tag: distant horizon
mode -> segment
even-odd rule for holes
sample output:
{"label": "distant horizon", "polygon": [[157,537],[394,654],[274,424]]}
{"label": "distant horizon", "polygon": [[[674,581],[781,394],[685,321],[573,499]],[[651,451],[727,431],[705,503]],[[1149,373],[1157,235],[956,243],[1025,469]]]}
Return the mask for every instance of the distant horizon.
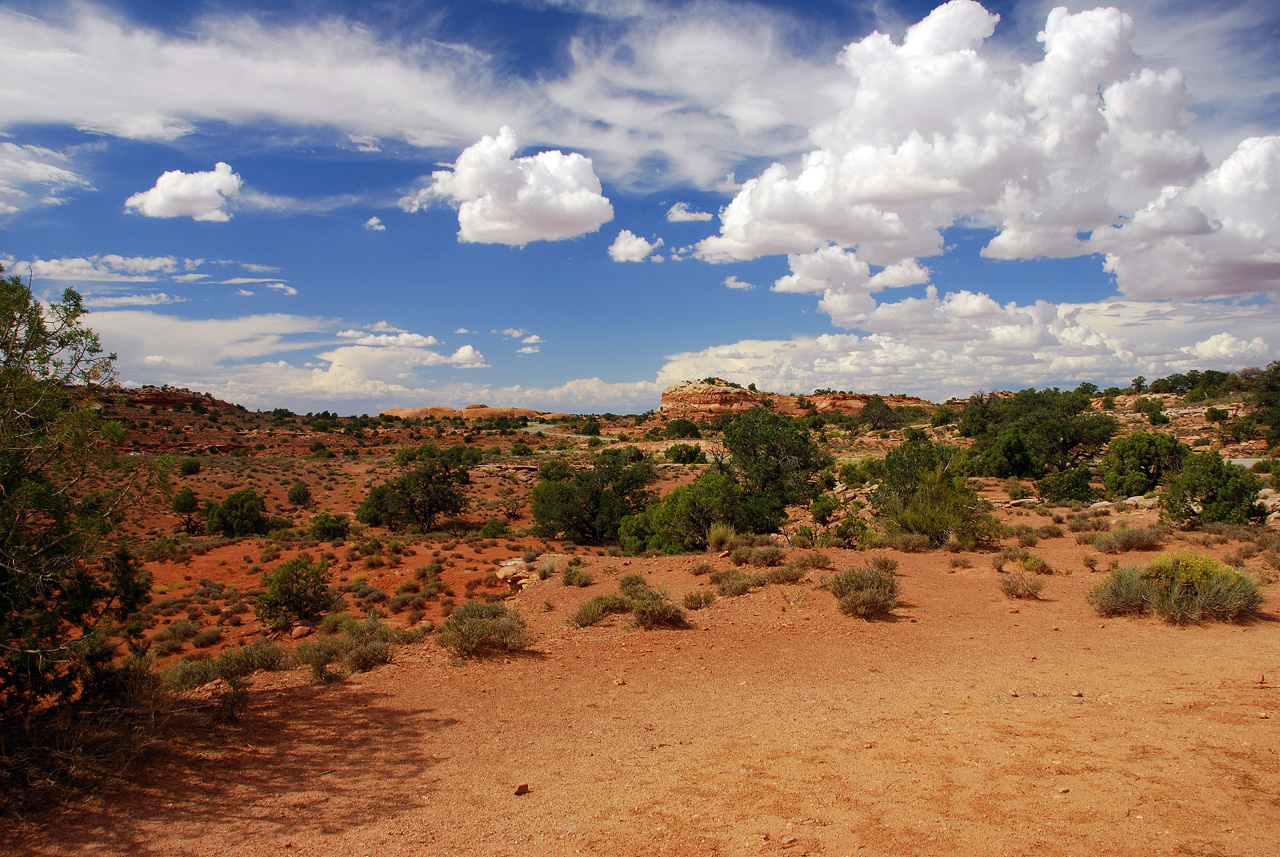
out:
{"label": "distant horizon", "polygon": [[[601,416],[609,414],[622,418],[658,412],[662,393],[652,408],[637,411],[617,412],[609,410],[589,411],[569,411],[561,409],[544,409],[488,401],[472,402],[459,406],[435,403],[421,404],[392,404],[376,412],[346,413],[327,408],[300,412],[290,408],[285,409],[299,416],[308,416],[328,412],[339,418],[372,417],[381,415],[389,410],[412,410],[434,408],[447,408],[455,412],[478,408],[493,410],[525,410],[536,411],[545,416],[561,414],[569,416]],[[792,398],[818,397],[825,395],[880,396],[886,399],[913,399],[935,406],[964,401],[973,395],[990,394],[1012,394],[1028,389],[1050,389],[1050,387],[1026,387],[1003,389],[977,390],[966,396],[953,397],[943,400],[932,400],[910,394],[894,392],[864,392],[853,390],[826,390],[822,388],[801,392],[785,392],[759,389],[757,384],[757,389],[750,391],[759,395]],[[277,408],[269,407],[250,408],[242,403],[224,399],[209,391],[171,385],[142,384],[135,386],[120,385],[123,389],[138,391],[151,389],[211,397],[230,405],[260,413],[269,413]],[[1115,395],[1165,395],[1148,391],[1136,392],[1131,386],[1121,387],[1114,385],[1104,388],[1091,381],[1081,381],[1063,391],[1074,390],[1091,383],[1099,388],[1095,395],[1107,395],[1112,388],[1120,391]],[[687,383],[697,383],[708,379],[685,379],[665,388],[662,392]],[[1225,373],[1233,375],[1256,367],[1242,367]],[[1150,384],[1163,378],[1143,379]],[[748,384],[736,385],[745,389]]]}
{"label": "distant horizon", "polygon": [[197,388],[250,407],[368,414],[417,401],[456,407],[488,401],[552,412],[639,413],[657,405],[662,388],[710,375],[778,390],[849,389],[943,401],[985,390],[1126,384],[1132,377],[1266,365],[1280,356],[1280,4],[1261,0],[1122,0],[1104,8],[1083,0],[887,0],[432,0],[416,3],[298,0],[265,10],[251,0],[0,0],[0,263],[47,300],[75,286],[125,384]]}

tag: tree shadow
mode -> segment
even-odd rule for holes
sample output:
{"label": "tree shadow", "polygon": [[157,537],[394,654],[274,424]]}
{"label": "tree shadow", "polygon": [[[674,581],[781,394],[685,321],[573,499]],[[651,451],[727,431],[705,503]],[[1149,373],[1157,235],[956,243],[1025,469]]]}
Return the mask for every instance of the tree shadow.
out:
{"label": "tree shadow", "polygon": [[457,720],[434,716],[432,709],[410,710],[386,705],[387,695],[347,684],[255,692],[248,711],[237,722],[201,735],[187,734],[150,754],[112,795],[52,809],[30,821],[30,841],[0,841],[15,854],[45,854],[47,845],[78,854],[147,852],[157,826],[217,830],[220,836],[251,839],[280,834],[332,834],[365,824],[414,805],[406,797],[431,793],[438,787],[430,772],[445,757],[434,753],[449,743],[438,735]]}

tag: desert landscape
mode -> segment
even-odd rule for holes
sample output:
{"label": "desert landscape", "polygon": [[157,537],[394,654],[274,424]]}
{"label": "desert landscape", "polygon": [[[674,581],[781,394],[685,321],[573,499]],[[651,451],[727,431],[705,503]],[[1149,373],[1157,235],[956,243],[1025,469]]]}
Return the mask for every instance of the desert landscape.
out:
{"label": "desert landscape", "polygon": [[568,857],[572,855],[894,857],[1280,857],[1280,1],[1109,0],[1108,4],[965,0],[0,0],[0,857]]}
{"label": "desert landscape", "polygon": [[[1162,524],[1158,496],[1047,504],[1019,480],[970,477],[1001,526],[995,540],[966,548],[841,537],[817,524],[810,508],[790,506],[781,533],[744,550],[626,553],[616,543],[582,544],[537,533],[530,497],[551,459],[586,464],[598,450],[634,445],[655,467],[659,494],[692,484],[715,463],[671,464],[666,453],[690,424],[713,454],[724,445],[725,401],[748,392],[711,378],[668,391],[659,412],[629,417],[516,414],[480,407],[422,417],[348,418],[252,412],[186,390],[131,390],[102,410],[128,427],[120,449],[131,458],[178,457],[172,486],[139,502],[128,514],[129,537],[144,558],[153,599],[142,611],[150,660],[207,726],[156,731],[122,772],[98,772],[50,806],[23,806],[5,820],[3,848],[11,854],[518,854],[938,854],[1270,854],[1280,813],[1280,748],[1274,735],[1280,630],[1276,524],[1182,528]],[[1233,622],[1169,622],[1154,616],[1101,616],[1088,595],[1109,573],[1185,548],[1259,580],[1264,604]],[[315,540],[306,527],[320,513],[354,517],[372,485],[397,470],[396,454],[423,439],[480,451],[466,490],[466,511],[429,532],[357,524],[342,538]],[[251,607],[271,571],[302,554],[325,563],[340,602],[329,610],[407,633],[371,663],[354,666],[335,656],[316,669],[307,645],[356,633],[319,617],[270,627]],[[913,431],[965,445],[953,425],[933,425],[940,406],[905,398],[886,408],[916,422],[878,431],[856,422],[871,397],[768,397],[778,413],[850,415],[850,429],[820,426],[832,470],[885,456]],[[214,503],[247,486],[264,497],[275,529],[267,536],[186,535],[169,502],[179,484]],[[524,617],[526,640],[510,649],[461,655],[440,645],[447,616],[466,603],[503,605]],[[893,608],[846,616],[831,589],[837,573],[856,567],[888,568],[899,587]],[[637,585],[688,608],[679,621],[645,627],[626,611],[584,623],[583,605]],[[1231,443],[1199,406],[1165,394],[1170,433],[1194,445],[1203,437],[1232,458],[1258,457],[1257,442]],[[284,653],[275,670],[251,672],[232,692],[226,679],[193,670],[269,639]],[[843,510],[864,508],[874,486],[836,482],[829,492]],[[1131,393],[1114,398],[1121,424],[1139,433],[1148,419]],[[1016,578],[1043,585],[1030,597],[1010,597],[1003,584]],[[290,488],[307,485],[307,502],[290,502]],[[1139,533],[1134,545],[1098,538]]]}

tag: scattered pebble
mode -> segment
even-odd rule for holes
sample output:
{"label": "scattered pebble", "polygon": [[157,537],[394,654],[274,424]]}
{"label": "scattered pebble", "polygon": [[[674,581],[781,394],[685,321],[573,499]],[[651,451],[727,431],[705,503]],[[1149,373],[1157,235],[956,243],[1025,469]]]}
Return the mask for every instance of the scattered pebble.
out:
{"label": "scattered pebble", "polygon": [[520,784],[516,789],[514,793],[517,796],[522,796],[530,793],[531,790],[528,784]]}

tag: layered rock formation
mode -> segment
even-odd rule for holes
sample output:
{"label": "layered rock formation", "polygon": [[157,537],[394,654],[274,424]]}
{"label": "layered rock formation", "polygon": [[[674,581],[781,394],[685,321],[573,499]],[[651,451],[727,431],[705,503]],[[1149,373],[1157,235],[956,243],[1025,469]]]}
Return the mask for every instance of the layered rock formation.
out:
{"label": "layered rock formation", "polygon": [[[776,412],[787,415],[803,415],[813,408],[819,413],[857,413],[872,398],[873,394],[831,393],[804,396],[778,395],[746,389],[718,378],[712,378],[699,381],[685,382],[668,388],[662,392],[660,410],[664,417],[672,418],[677,417],[693,418],[712,417],[722,413],[747,411],[768,400]],[[929,402],[915,397],[899,396],[882,396],[885,402],[894,408],[905,405],[930,406]]]}

